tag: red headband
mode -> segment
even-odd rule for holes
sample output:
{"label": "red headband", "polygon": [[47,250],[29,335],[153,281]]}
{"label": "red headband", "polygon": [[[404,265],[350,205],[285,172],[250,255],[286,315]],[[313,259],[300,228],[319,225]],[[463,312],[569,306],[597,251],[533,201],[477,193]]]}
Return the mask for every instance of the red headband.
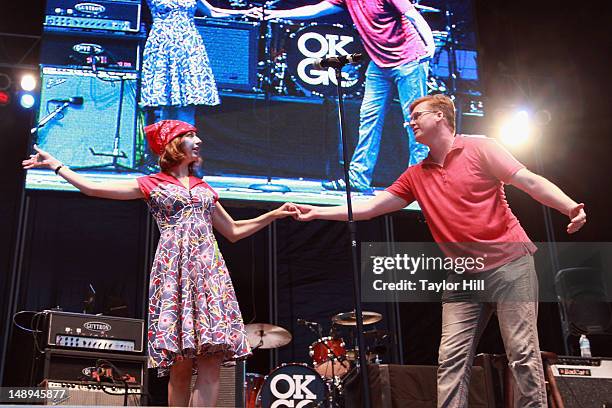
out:
{"label": "red headband", "polygon": [[159,156],[163,153],[166,145],[172,140],[189,132],[196,132],[197,130],[193,125],[177,120],[162,120],[144,128],[150,149]]}

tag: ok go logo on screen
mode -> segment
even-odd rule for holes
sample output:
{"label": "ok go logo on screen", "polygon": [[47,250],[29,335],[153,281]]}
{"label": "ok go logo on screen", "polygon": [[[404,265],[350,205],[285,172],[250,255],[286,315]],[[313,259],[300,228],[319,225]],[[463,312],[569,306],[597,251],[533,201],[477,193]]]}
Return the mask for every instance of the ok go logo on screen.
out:
{"label": "ok go logo on screen", "polygon": [[[272,394],[277,400],[270,405],[270,408],[283,407],[303,408],[309,406],[313,400],[317,400],[317,396],[308,389],[308,385],[316,378],[315,375],[307,375],[295,374],[291,375],[285,374],[277,374],[272,380],[270,384],[270,390]],[[278,389],[279,382],[285,386],[281,387],[283,391]]]}
{"label": "ok go logo on screen", "polygon": [[[354,41],[354,37],[345,35],[327,34],[323,35],[316,32],[308,32],[299,37],[297,43],[297,47],[300,52],[305,58],[298,63],[297,70],[298,76],[305,82],[312,85],[322,85],[326,86],[332,83],[337,85],[334,69],[331,68],[320,70],[312,68],[308,70],[308,67],[318,59],[326,57],[335,57],[350,54],[343,48]],[[342,74],[342,87],[351,87],[357,83],[358,79],[353,79],[347,82],[348,76],[344,71]]]}

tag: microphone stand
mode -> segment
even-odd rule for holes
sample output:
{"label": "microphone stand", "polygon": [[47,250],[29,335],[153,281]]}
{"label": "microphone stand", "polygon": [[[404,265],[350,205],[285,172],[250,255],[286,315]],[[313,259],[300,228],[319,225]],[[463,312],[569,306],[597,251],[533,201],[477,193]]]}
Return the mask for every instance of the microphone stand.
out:
{"label": "microphone stand", "polygon": [[[271,47],[272,33],[271,23],[268,19],[264,24],[262,21],[260,28],[260,36],[264,41],[264,58],[265,60],[263,84],[266,128],[265,129],[266,149],[270,154],[271,146],[271,113],[272,71]],[[267,167],[267,181],[264,183],[256,183],[249,185],[249,189],[257,190],[263,192],[275,192],[284,193],[292,191],[288,186],[278,183],[272,183],[272,158],[268,154]],[[272,1],[262,4],[262,12],[265,13],[265,10],[279,1]]]}
{"label": "microphone stand", "polygon": [[34,127],[30,131],[32,135],[36,133],[50,121],[58,115],[71,104],[68,102],[64,102],[63,104],[58,106],[55,110],[48,114],[42,119],[40,120],[38,124]]}
{"label": "microphone stand", "polygon": [[335,67],[336,84],[337,88],[339,115],[338,117],[340,138],[342,142],[343,167],[346,192],[346,197],[348,217],[347,223],[349,231],[351,243],[353,278],[353,291],[357,332],[357,342],[359,349],[359,359],[361,375],[362,391],[362,406],[365,408],[371,408],[369,380],[367,363],[365,353],[366,346],[363,331],[363,317],[361,305],[361,293],[359,269],[360,265],[358,256],[357,237],[356,225],[353,216],[349,171],[348,145],[345,134],[345,116],[343,100],[342,79],[342,67]]}

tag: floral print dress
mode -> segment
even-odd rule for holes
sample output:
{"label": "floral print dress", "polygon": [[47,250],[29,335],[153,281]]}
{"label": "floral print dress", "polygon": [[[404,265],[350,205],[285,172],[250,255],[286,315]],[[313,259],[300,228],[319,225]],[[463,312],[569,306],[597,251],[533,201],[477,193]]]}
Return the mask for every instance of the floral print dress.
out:
{"label": "floral print dress", "polygon": [[201,179],[191,176],[189,189],[171,175],[160,173],[137,178],[149,208],[159,227],[160,237],[150,276],[148,319],[148,364],[150,368],[158,368],[158,376],[167,375],[172,364],[178,360],[216,353],[223,353],[225,360],[244,358],[250,354],[242,317],[229,274],[213,233],[212,217],[218,197],[212,188]]}
{"label": "floral print dress", "polygon": [[148,0],[148,4],[152,14],[153,22],[143,53],[141,105],[146,106],[176,106],[199,105],[218,105],[220,101],[213,74],[203,41],[195,26],[194,17],[196,9],[196,0]]}

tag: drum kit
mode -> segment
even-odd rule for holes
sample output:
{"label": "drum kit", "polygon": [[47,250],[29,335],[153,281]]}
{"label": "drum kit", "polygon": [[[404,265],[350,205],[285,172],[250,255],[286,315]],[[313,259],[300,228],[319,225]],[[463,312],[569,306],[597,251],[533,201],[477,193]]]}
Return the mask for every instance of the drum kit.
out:
{"label": "drum kit", "polygon": [[[263,57],[258,64],[258,90],[272,95],[287,96],[318,96],[322,98],[334,96],[336,91],[336,81],[333,69],[317,69],[312,65],[317,59],[329,56],[337,56],[365,52],[357,31],[351,26],[344,24],[297,23],[289,20],[269,20],[262,31],[260,52]],[[365,76],[368,63],[368,59],[356,64],[347,64],[342,71],[342,85],[345,98],[362,98],[365,85]],[[433,31],[437,50],[445,47],[452,39],[450,32],[454,25],[448,25],[445,31]],[[446,85],[441,79],[434,76],[430,69],[427,84],[430,92],[437,91],[446,92]],[[422,13],[442,13],[440,9],[417,3],[413,5]],[[278,2],[270,0],[265,7],[272,8]]]}
{"label": "drum kit", "polygon": [[[266,376],[247,372],[245,380],[245,408],[268,408],[272,406],[309,407],[338,407],[343,406],[344,384],[355,376],[359,366],[358,357],[359,351],[355,344],[354,329],[356,325],[355,312],[338,313],[331,318],[332,326],[329,335],[325,336],[319,323],[298,319],[298,324],[310,329],[319,338],[309,346],[309,354],[312,360],[312,366],[300,363],[290,363],[282,364],[274,369]],[[282,327],[263,323],[245,325],[249,342],[254,350],[261,349],[273,349],[289,344],[292,340],[292,334]],[[367,361],[374,364],[380,363],[380,357],[387,351],[384,342],[389,335],[386,331],[373,329],[363,333],[368,340]],[[383,318],[380,313],[363,311],[363,325],[373,325]],[[351,335],[347,346],[344,339],[337,334],[339,327],[349,328]]]}

